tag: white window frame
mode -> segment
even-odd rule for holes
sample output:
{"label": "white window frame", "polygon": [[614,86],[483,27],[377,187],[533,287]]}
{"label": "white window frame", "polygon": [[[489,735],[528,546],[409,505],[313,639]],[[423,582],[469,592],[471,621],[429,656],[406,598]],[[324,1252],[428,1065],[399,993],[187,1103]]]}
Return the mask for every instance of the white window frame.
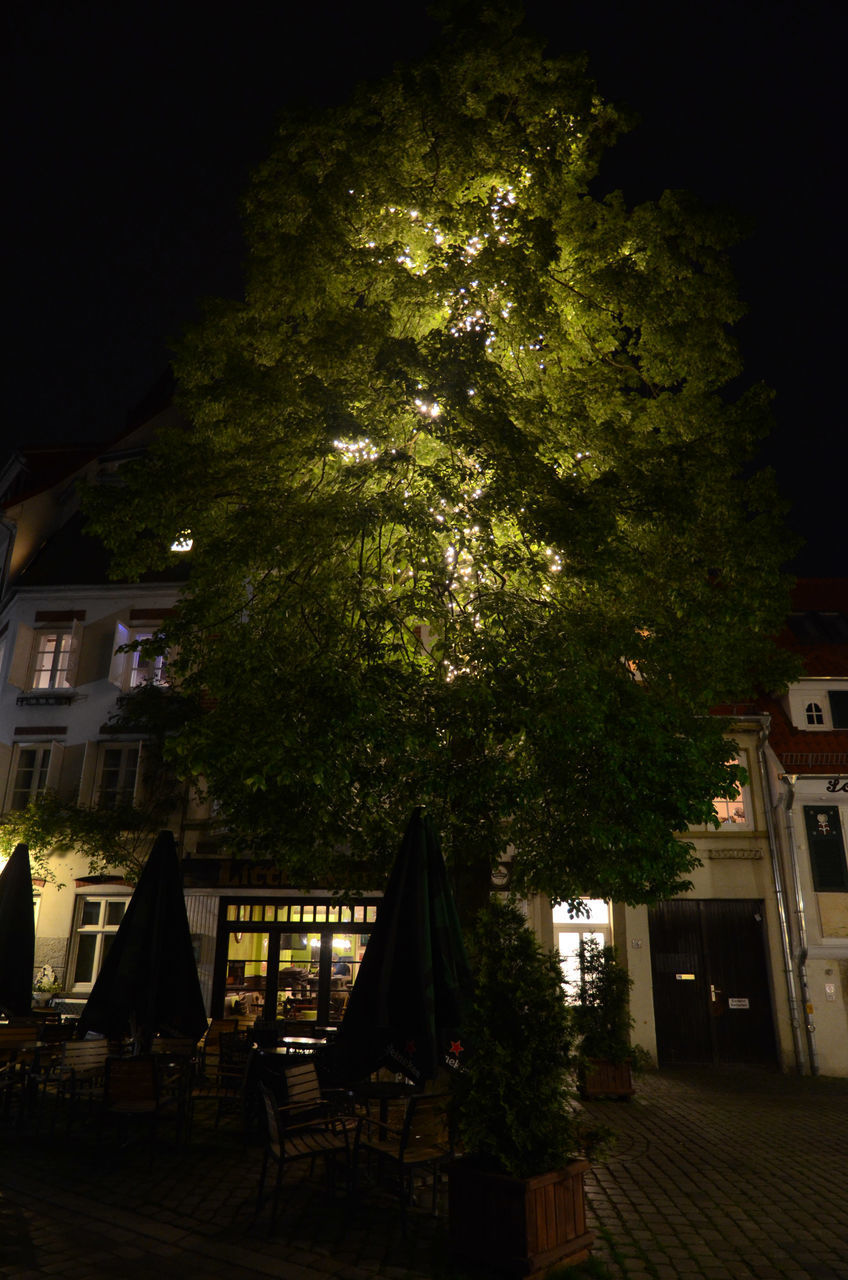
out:
{"label": "white window frame", "polygon": [[[49,626],[41,623],[32,628],[23,623],[19,625],[8,673],[8,682],[19,688],[38,693],[61,692],[75,688],[84,624],[77,619],[71,622]],[[39,655],[48,637],[64,639],[68,638],[63,661],[58,660],[62,655],[61,649],[48,666],[39,666]],[[46,678],[36,683],[40,671],[49,673]]]}
{"label": "white window frame", "polygon": [[[141,775],[142,745],[141,740],[125,741],[118,740],[98,744],[98,754],[95,790],[96,803],[99,807],[110,808],[119,808],[136,803]],[[104,803],[104,774],[115,766],[108,758],[110,752],[118,752],[123,757],[117,765],[118,770],[119,784],[116,788],[110,788],[109,796],[115,798],[114,802]],[[128,758],[131,752],[136,752],[136,756],[131,786],[127,785],[125,775],[128,769]]]}
{"label": "white window frame", "polygon": [[612,905],[606,900],[583,899],[590,914],[570,917],[565,903],[553,906],[552,917],[556,948],[560,961],[566,998],[569,1003],[579,1003],[579,985],[580,981],[579,950],[580,944],[590,938],[595,939],[601,947],[612,944]]}
{"label": "white window frame", "polygon": [[[130,889],[122,889],[111,893],[105,889],[96,892],[94,885],[89,890],[78,893],[75,904],[71,952],[69,957],[67,991],[76,993],[90,992],[99,974],[105,955],[104,938],[114,939],[130,899]],[[76,975],[82,938],[94,938],[90,978],[77,982]],[[92,924],[82,924],[86,904],[99,903],[98,921]],[[107,924],[107,905],[121,901],[124,907],[119,920]]]}
{"label": "white window frame", "polygon": [[[825,678],[814,680],[809,678],[791,687],[786,698],[788,702],[789,718],[795,728],[812,733],[831,732],[834,728],[829,693],[848,692],[848,681]],[[815,704],[821,709],[821,721],[813,723],[807,720],[807,709],[811,704]]]}
{"label": "white window frame", "polygon": [[28,803],[38,799],[46,791],[57,791],[59,787],[64,751],[64,745],[54,740],[50,741],[40,740],[35,741],[15,743],[11,753],[3,798],[3,810],[8,811],[14,808],[15,793],[19,790],[17,785],[21,764],[21,756],[24,751],[34,750],[47,757],[42,785],[30,787]]}
{"label": "white window frame", "polygon": [[120,652],[122,647],[135,642],[152,638],[157,632],[156,626],[131,627],[121,622],[117,622],[113,642],[113,657],[110,665],[109,680],[124,692],[128,692],[144,683],[152,683],[160,686],[169,684],[167,676],[167,654],[158,655],[151,660],[143,658],[139,650]]}
{"label": "white window frame", "polygon": [[[47,781],[50,768],[51,743],[22,744],[17,747],[13,775],[10,781],[10,810],[22,810],[42,796],[47,788]],[[29,770],[30,778],[29,784],[25,786],[21,785],[21,776],[29,753],[33,753],[34,758],[32,766]]]}

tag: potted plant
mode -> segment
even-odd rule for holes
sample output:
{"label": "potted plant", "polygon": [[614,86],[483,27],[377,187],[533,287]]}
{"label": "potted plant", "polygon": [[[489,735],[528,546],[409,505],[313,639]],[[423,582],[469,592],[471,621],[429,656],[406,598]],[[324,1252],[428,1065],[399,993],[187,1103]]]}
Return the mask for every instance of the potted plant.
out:
{"label": "potted plant", "polygon": [[515,906],[493,902],[479,917],[468,946],[475,986],[473,1007],[463,1035],[463,1066],[452,1075],[458,1149],[464,1153],[449,1166],[449,1230],[453,1252],[464,1260],[514,1275],[530,1275],[560,1262],[573,1263],[587,1258],[594,1234],[586,1228],[583,1177],[589,1162],[582,1156],[583,1138],[569,1089],[573,1027],[565,1001],[558,958],[542,949]]}
{"label": "potted plant", "polygon": [[51,998],[62,989],[51,964],[45,964],[38,970],[33,983],[33,1006],[42,1007],[48,1004]]}
{"label": "potted plant", "polygon": [[629,1041],[633,1022],[628,1009],[632,979],[617,957],[616,949],[610,945],[602,946],[594,938],[587,938],[580,945],[580,978],[578,986],[579,1002],[573,1006],[572,1017],[580,1038],[578,1072],[580,1095],[586,1099],[606,1096],[629,1098],[633,1096],[632,1069],[633,1050]]}

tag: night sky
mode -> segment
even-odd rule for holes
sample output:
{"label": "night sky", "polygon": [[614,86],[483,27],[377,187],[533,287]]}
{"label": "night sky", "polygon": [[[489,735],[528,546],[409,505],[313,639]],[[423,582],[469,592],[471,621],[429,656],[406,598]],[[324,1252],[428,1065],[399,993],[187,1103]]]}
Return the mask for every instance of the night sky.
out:
{"label": "night sky", "polygon": [[[426,45],[434,33],[424,4],[238,3],[7,0],[2,19],[2,74],[7,96],[4,144],[5,343],[2,448],[59,440],[104,439],[116,432],[168,363],[169,340],[196,315],[198,298],[238,292],[242,272],[238,205],[250,171],[268,152],[278,115],[286,103],[342,101],[357,80],[379,75]],[[749,315],[739,328],[748,376],[775,388],[775,432],[767,452],[809,545],[795,565],[803,573],[840,574],[847,448],[842,407],[846,278],[842,200],[846,117],[842,87],[848,20],[846,0],[651,0],[526,3],[529,21],[554,51],[585,50],[603,97],[635,109],[642,122],[605,163],[602,180],[634,201],[658,196],[664,187],[684,187],[749,219],[752,234],[734,257]]]}

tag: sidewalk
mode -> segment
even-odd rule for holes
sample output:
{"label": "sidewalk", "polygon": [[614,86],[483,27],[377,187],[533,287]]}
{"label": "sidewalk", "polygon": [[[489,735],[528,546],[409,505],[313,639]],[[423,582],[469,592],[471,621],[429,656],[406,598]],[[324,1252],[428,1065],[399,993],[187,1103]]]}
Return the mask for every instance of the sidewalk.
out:
{"label": "sidewalk", "polygon": [[[197,1126],[190,1148],[175,1148],[167,1129],[153,1154],[144,1142],[110,1155],[85,1133],[71,1139],[0,1128],[0,1277],[30,1280],[36,1277],[189,1280],[200,1276],[244,1280],[273,1276],[286,1280],[366,1280],[466,1280],[470,1273],[450,1265],[443,1220],[415,1211],[404,1236],[394,1197],[369,1193],[352,1210],[299,1177],[288,1175],[276,1235],[269,1237],[267,1209],[253,1220],[261,1148],[242,1144],[233,1126]],[[848,1080],[799,1079],[756,1070],[664,1072],[640,1078],[633,1103],[594,1102],[585,1109],[619,1135],[612,1155],[590,1173],[587,1186],[592,1221],[599,1233],[593,1256],[615,1280],[848,1280]]]}

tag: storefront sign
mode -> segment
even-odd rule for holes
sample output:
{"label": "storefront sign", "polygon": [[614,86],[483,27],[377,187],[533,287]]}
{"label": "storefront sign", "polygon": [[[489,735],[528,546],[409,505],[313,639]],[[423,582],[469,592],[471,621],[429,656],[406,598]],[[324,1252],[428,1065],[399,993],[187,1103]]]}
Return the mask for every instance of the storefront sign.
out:
{"label": "storefront sign", "polygon": [[844,783],[840,777],[835,777],[828,782],[825,789],[828,793],[844,792],[848,792],[848,779]]}
{"label": "storefront sign", "polygon": [[270,889],[290,888],[279,867],[270,860],[191,858],[181,863],[185,888],[216,888],[224,890],[243,889]]}

